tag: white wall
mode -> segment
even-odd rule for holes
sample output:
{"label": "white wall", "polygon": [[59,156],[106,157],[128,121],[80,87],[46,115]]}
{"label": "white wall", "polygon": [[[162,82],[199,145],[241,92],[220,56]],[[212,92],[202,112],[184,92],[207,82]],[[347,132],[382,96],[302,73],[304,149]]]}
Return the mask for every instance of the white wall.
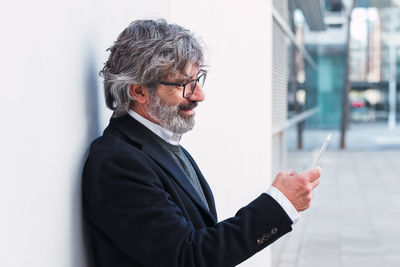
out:
{"label": "white wall", "polygon": [[[189,149],[199,165],[213,190],[220,220],[234,215],[239,209],[267,190],[270,184],[271,162],[271,89],[272,79],[271,75],[272,55],[272,18],[271,9],[272,1],[257,0],[251,2],[222,0],[218,1],[203,0],[195,6],[188,0],[172,0],[171,11],[171,20],[190,29],[202,38],[208,47],[209,56],[207,62],[210,66],[205,88],[206,99],[197,109],[195,129],[183,137],[182,144]],[[268,248],[241,265],[244,266],[269,266]]]}
{"label": "white wall", "polygon": [[[2,216],[0,223],[0,266],[67,267],[87,266],[82,234],[80,176],[87,145],[106,126],[110,113],[105,107],[101,87],[97,74],[108,56],[105,51],[117,37],[118,33],[134,19],[163,17],[188,27],[202,37],[209,48],[210,73],[208,77],[205,102],[199,106],[196,129],[184,138],[183,143],[195,157],[214,191],[220,219],[230,217],[241,207],[266,190],[270,182],[269,175],[271,167],[270,145],[271,69],[271,2],[258,0],[249,4],[232,1],[136,0],[58,1],[44,0],[32,1],[15,0],[3,3],[0,12],[0,27],[2,35],[0,45],[1,56],[0,71],[0,110],[1,114],[0,165],[2,170],[0,192],[0,209]],[[243,265],[250,266],[265,266],[269,259],[265,251]]]}
{"label": "white wall", "polygon": [[81,1],[77,0],[59,1],[44,0],[32,1],[3,1],[0,10],[1,54],[0,73],[0,110],[1,114],[0,163],[1,167],[0,206],[1,215],[0,226],[0,266],[9,267],[64,267],[78,267],[87,265],[82,237],[82,228],[80,192],[80,174],[87,145],[109,119],[97,110],[105,110],[104,101],[97,101],[102,98],[102,90],[98,88],[97,74],[106,58],[105,51],[116,38],[118,33],[133,20],[140,17],[167,17],[169,13],[169,3],[161,0],[143,1],[114,0],[110,1]]}

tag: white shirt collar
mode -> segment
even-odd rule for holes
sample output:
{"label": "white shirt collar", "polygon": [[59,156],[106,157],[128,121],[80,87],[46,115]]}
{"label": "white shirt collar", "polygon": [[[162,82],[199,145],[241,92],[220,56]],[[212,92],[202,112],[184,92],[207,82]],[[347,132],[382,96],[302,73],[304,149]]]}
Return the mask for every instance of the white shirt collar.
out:
{"label": "white shirt collar", "polygon": [[130,109],[128,112],[129,115],[141,123],[150,130],[158,136],[167,142],[173,145],[179,145],[180,139],[181,141],[182,134],[174,133],[168,130],[163,127],[148,120],[140,115],[134,111]]}

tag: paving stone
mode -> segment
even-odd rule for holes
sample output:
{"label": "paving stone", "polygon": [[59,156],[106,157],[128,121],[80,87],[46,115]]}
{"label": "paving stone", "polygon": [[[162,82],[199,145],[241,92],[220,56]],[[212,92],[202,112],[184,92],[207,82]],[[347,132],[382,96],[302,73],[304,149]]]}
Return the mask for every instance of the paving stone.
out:
{"label": "paving stone", "polygon": [[[273,267],[363,267],[400,266],[400,151],[377,151],[327,151],[321,162],[323,173],[320,186],[316,190],[311,208],[302,214],[301,220],[295,225],[292,233],[273,245]],[[293,170],[306,166],[305,159],[309,159],[311,152],[298,152],[294,151],[288,153],[288,162]]]}
{"label": "paving stone", "polygon": [[341,265],[337,265],[343,267],[377,267],[384,266],[385,261],[378,254],[358,253],[360,254],[348,253],[342,253],[341,258]]}

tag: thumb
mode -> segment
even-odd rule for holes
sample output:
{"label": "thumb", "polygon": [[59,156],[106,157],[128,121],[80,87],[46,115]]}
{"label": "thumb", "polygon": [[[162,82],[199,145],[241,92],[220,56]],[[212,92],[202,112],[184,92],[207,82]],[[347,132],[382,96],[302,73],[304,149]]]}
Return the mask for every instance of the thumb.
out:
{"label": "thumb", "polygon": [[305,176],[308,177],[310,182],[314,182],[315,181],[321,176],[321,168],[319,167],[315,167],[311,169],[305,173]]}

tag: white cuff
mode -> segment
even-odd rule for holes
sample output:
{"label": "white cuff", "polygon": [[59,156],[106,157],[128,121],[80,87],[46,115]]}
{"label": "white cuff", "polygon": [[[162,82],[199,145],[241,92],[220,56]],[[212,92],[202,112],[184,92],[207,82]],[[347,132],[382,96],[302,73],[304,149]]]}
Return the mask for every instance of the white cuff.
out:
{"label": "white cuff", "polygon": [[269,195],[276,200],[285,211],[290,218],[293,222],[293,226],[300,219],[300,215],[291,203],[286,197],[283,193],[273,186],[272,186],[265,192]]}

